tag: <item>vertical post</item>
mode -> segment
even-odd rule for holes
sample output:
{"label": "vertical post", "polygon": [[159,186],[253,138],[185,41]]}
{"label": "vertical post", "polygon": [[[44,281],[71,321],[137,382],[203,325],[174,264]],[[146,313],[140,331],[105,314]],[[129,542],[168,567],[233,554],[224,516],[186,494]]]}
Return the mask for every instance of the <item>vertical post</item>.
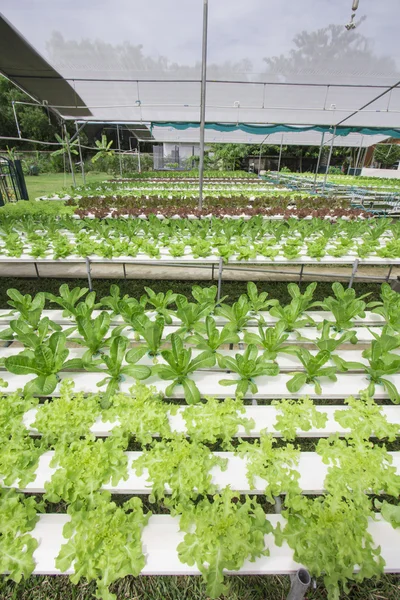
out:
{"label": "vertical post", "polygon": [[138,139],[138,172],[141,173],[141,162],[140,147],[140,143]]}
{"label": "vertical post", "polygon": [[262,143],[261,141],[259,155],[258,171],[258,175],[260,178],[261,165],[261,161],[262,147]]}
{"label": "vertical post", "polygon": [[17,128],[18,136],[19,138],[23,137],[21,135],[21,133],[18,120],[16,111],[15,107],[15,103],[16,102],[12,101],[12,107],[15,120]]}
{"label": "vertical post", "polygon": [[203,202],[203,187],[204,165],[204,150],[205,128],[206,91],[207,58],[207,43],[208,21],[208,0],[203,0],[203,24],[202,49],[201,87],[200,110],[200,149],[199,172],[199,202],[198,207],[201,211]]}
{"label": "vertical post", "polygon": [[299,286],[301,285],[302,281],[304,267],[304,263],[303,265],[302,263],[299,276]]}
{"label": "vertical post", "polygon": [[222,257],[220,257],[219,260],[218,280],[218,284],[217,299],[219,301],[221,297],[222,281],[222,274],[223,264]]}
{"label": "vertical post", "polygon": [[363,141],[363,137],[362,135],[360,146],[357,155],[355,164],[354,173],[353,175],[355,176],[356,174],[355,172],[358,166],[359,161],[362,148]]}
{"label": "vertical post", "polygon": [[352,287],[356,273],[358,268],[359,261],[360,260],[356,259],[353,264],[351,276],[349,282],[348,288],[352,288]]}
{"label": "vertical post", "polygon": [[76,122],[75,121],[77,139],[78,141],[79,155],[80,157],[81,169],[83,184],[84,186],[86,183],[85,178],[84,161],[83,163],[82,151],[80,143],[80,139],[78,126]]}
{"label": "vertical post", "polygon": [[122,165],[122,161],[121,148],[120,141],[119,126],[117,123],[117,136],[118,150],[119,160],[120,174],[121,179],[123,175]]}
{"label": "vertical post", "polygon": [[85,259],[86,265],[87,275],[89,287],[90,292],[91,291],[93,291],[91,273],[90,262],[89,257],[86,257]]}
{"label": "vertical post", "polygon": [[390,277],[393,267],[393,265],[390,265],[388,273],[386,279],[385,279],[387,283],[389,281]]}
{"label": "vertical post", "polygon": [[280,148],[279,158],[278,163],[278,172],[280,171],[281,161],[282,152],[283,142],[283,135],[282,133]]}
{"label": "vertical post", "polygon": [[320,160],[321,158],[324,141],[325,132],[322,133],[322,134],[320,147],[318,156],[316,169],[313,187],[315,193],[316,190],[316,184],[318,172],[320,164]]}
{"label": "vertical post", "polygon": [[363,169],[365,162],[366,157],[368,152],[368,147],[366,147],[362,158],[361,165],[361,170]]}
{"label": "vertical post", "polygon": [[311,582],[311,578],[309,573],[305,568],[300,568],[295,575],[291,576],[291,587],[288,595],[286,600],[302,600],[304,597],[309,587]]}
{"label": "vertical post", "polygon": [[76,187],[76,182],[74,169],[70,147],[68,134],[65,122],[64,124],[64,131],[67,148],[67,150],[70,166],[73,184],[73,187]]}
{"label": "vertical post", "polygon": [[328,160],[326,168],[324,180],[322,190],[323,194],[325,191],[326,184],[330,163],[332,155],[333,149],[334,140],[336,135],[336,127],[334,127],[334,131],[333,131]]}

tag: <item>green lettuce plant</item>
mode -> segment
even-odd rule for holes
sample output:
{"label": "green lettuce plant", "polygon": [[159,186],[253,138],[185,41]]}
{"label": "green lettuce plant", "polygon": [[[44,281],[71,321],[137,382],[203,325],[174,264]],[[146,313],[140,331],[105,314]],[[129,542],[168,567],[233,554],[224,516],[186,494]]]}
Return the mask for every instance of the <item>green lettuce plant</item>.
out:
{"label": "green lettuce plant", "polygon": [[74,574],[70,576],[71,583],[78,584],[83,577],[89,582],[95,581],[97,586],[95,596],[104,600],[117,600],[117,596],[109,591],[109,586],[115,581],[128,575],[135,577],[139,575],[146,563],[141,540],[141,534],[150,517],[150,513],[144,514],[141,499],[134,497],[119,506],[111,500],[111,495],[105,491],[92,495],[90,502],[74,503],[67,508],[70,519],[63,528],[63,536],[69,540],[62,546],[56,560],[56,566],[62,572],[67,571],[74,564]]}
{"label": "green lettuce plant", "polygon": [[304,371],[298,372],[293,372],[288,374],[293,376],[286,384],[288,390],[292,393],[296,393],[306,384],[314,384],[315,392],[320,395],[322,391],[321,385],[319,379],[322,377],[326,377],[332,381],[337,381],[336,373],[337,367],[335,366],[331,366],[325,367],[324,365],[330,360],[331,356],[327,350],[319,351],[314,357],[307,348],[302,347],[296,351],[296,355],[304,367]]}
{"label": "green lettuce plant", "polygon": [[236,385],[236,394],[245,395],[250,387],[251,394],[257,394],[258,388],[254,380],[256,377],[264,375],[275,376],[279,374],[279,366],[275,363],[268,362],[264,355],[258,355],[258,349],[254,344],[249,344],[243,354],[236,354],[235,358],[226,356],[220,357],[219,362],[220,366],[239,375],[239,379],[221,379],[218,384],[225,386]]}
{"label": "green lettuce plant", "polygon": [[27,349],[17,355],[7,357],[4,362],[5,368],[10,372],[17,375],[28,375],[32,374],[36,376],[24,386],[24,390],[26,394],[43,395],[50,395],[55,389],[60,379],[58,374],[61,370],[82,368],[82,361],[78,359],[67,360],[70,351],[66,348],[66,343],[67,339],[64,333],[60,332],[54,332],[46,342],[39,345],[33,350]]}
{"label": "green lettuce plant", "polygon": [[[150,376],[151,372],[150,367],[134,364],[144,356],[146,349],[142,348],[133,349],[129,354],[129,361],[126,352],[129,341],[125,336],[114,336],[111,342],[109,354],[103,353],[100,358],[93,361],[83,363],[83,367],[87,370],[106,374],[106,377],[96,384],[98,387],[107,386],[102,402],[102,407],[106,408],[110,405],[112,396],[119,390],[120,382],[124,380],[127,375],[137,380],[144,380]],[[103,363],[105,367],[98,366]],[[125,359],[129,364],[124,364]]]}
{"label": "green lettuce plant", "polygon": [[199,355],[192,359],[192,350],[184,348],[182,339],[177,333],[171,334],[171,350],[162,350],[161,354],[167,365],[158,365],[153,367],[153,371],[163,380],[172,380],[172,384],[168,385],[165,391],[166,396],[171,396],[176,385],[182,385],[184,392],[184,396],[188,404],[194,404],[200,401],[200,393],[194,380],[189,377],[189,375],[199,369],[210,368],[215,365],[215,356],[212,352],[206,351],[200,353]]}
{"label": "green lettuce plant", "polygon": [[269,555],[269,551],[265,546],[264,539],[265,535],[272,532],[272,527],[263,510],[256,500],[246,496],[243,502],[239,500],[239,496],[227,487],[220,494],[216,494],[212,500],[206,497],[195,504],[188,505],[185,509],[180,520],[180,529],[186,533],[183,540],[177,547],[179,559],[190,566],[196,564],[201,573],[206,584],[207,595],[211,598],[217,598],[222,594],[229,594],[228,587],[224,583],[224,570],[238,571],[247,559],[254,562],[257,557]]}

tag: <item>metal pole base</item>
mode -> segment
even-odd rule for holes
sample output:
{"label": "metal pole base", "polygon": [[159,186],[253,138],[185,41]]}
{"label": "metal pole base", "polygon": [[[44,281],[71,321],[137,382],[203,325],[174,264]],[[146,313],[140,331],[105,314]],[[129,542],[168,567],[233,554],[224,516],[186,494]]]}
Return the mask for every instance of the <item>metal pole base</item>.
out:
{"label": "metal pole base", "polygon": [[291,576],[291,587],[288,595],[286,600],[302,600],[304,597],[310,585],[311,581],[311,577],[308,571],[304,568],[300,568],[295,575]]}
{"label": "metal pole base", "polygon": [[218,285],[217,300],[219,301],[221,297],[222,279],[223,261],[221,256],[219,260],[218,279]]}
{"label": "metal pole base", "polygon": [[87,274],[89,289],[91,291],[93,291],[92,282],[91,272],[90,261],[88,257],[85,258]]}

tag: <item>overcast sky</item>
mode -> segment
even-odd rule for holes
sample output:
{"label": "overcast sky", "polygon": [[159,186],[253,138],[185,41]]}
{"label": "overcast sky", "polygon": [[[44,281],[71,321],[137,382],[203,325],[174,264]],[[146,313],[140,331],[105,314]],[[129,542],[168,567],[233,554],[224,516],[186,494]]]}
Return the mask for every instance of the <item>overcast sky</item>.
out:
{"label": "overcast sky", "polygon": [[[202,0],[4,0],[0,0],[0,11],[46,58],[46,43],[55,31],[61,32],[65,39],[100,39],[113,44],[129,41],[133,44],[142,44],[144,54],[152,57],[165,56],[171,61],[181,64],[192,65],[201,58]],[[293,47],[292,41],[295,35],[303,30],[312,31],[333,23],[343,25],[349,21],[352,0],[209,0],[209,61],[214,63],[235,62],[245,59],[250,59],[256,71],[263,68],[263,57],[285,54]],[[400,45],[398,30],[400,19],[400,0],[360,0],[357,18],[364,15],[368,18],[357,30],[372,41],[374,52],[379,56],[390,55],[399,65]]]}

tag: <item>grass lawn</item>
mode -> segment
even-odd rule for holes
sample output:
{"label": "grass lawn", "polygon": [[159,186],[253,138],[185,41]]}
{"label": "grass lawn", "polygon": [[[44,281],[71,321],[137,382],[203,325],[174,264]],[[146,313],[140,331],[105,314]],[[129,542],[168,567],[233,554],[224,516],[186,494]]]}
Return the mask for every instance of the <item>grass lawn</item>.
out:
{"label": "grass lawn", "polygon": [[[69,190],[72,185],[71,174],[55,173],[47,173],[36,176],[26,176],[25,179],[30,200],[33,200],[37,197],[54,193],[65,189]],[[110,177],[107,173],[95,173],[89,172],[86,176],[86,183],[100,182]],[[83,185],[82,175],[77,173],[76,178],[77,185]]]}

